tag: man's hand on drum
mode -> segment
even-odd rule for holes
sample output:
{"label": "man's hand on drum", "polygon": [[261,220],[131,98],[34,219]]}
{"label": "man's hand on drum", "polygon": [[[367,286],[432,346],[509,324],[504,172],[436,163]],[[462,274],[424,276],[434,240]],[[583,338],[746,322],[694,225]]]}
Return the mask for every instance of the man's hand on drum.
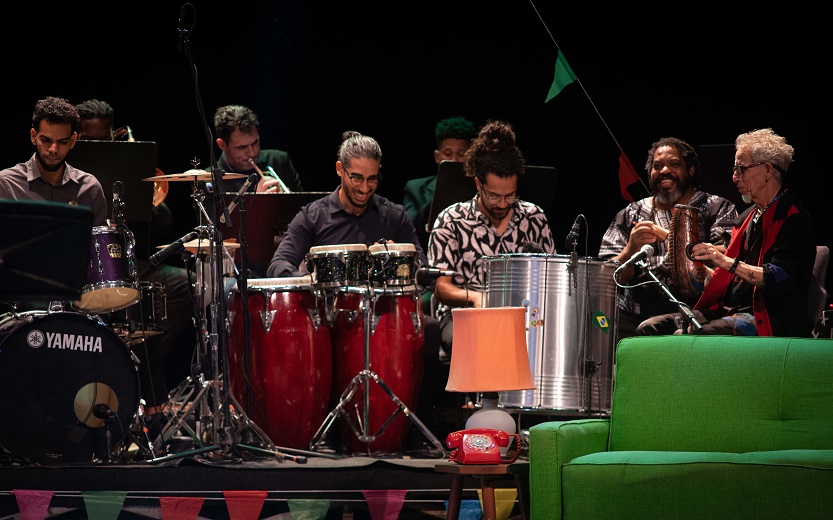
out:
{"label": "man's hand on drum", "polygon": [[630,253],[629,257],[637,253],[644,245],[653,243],[664,240],[667,235],[662,236],[662,229],[650,221],[643,221],[635,223],[631,231],[628,243],[625,249]]}
{"label": "man's hand on drum", "polygon": [[716,246],[707,242],[700,242],[690,246],[690,252],[689,256],[691,260],[702,262],[709,267],[713,269],[719,267],[729,269],[734,261],[734,259],[726,257],[722,251],[722,246]]}

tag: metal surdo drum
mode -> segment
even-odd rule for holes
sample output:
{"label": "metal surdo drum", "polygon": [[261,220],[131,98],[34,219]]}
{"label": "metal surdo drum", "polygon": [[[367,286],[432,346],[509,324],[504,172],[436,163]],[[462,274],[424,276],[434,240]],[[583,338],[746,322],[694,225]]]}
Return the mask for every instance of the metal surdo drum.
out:
{"label": "metal surdo drum", "polygon": [[86,282],[82,289],[81,299],[72,304],[76,309],[93,314],[110,312],[128,307],[139,301],[141,295],[133,253],[134,241],[131,234],[113,226],[98,226],[92,228],[92,236],[90,246],[90,255]]}
{"label": "metal surdo drum", "polygon": [[315,288],[320,289],[334,287],[359,286],[367,285],[371,266],[367,246],[363,244],[342,244],[334,245],[313,246],[305,257],[307,270],[312,277],[312,283]]}
{"label": "metal surdo drum", "polygon": [[[298,449],[308,449],[310,441],[327,414],[332,380],[332,350],[330,340],[330,329],[326,319],[324,301],[312,293],[309,277],[287,277],[281,278],[249,279],[247,285],[247,314],[244,308],[241,292],[235,288],[230,295],[228,356],[230,389],[255,423],[259,425],[275,444]],[[249,316],[249,343],[246,351],[243,317]]]}
{"label": "metal surdo drum", "polygon": [[415,278],[417,265],[416,247],[410,243],[390,243],[388,244],[374,244],[368,247],[372,266],[370,272],[370,279],[373,285],[378,287],[385,286],[407,286],[416,284]]}
{"label": "metal surdo drum", "polygon": [[533,253],[518,253],[484,257],[486,277],[486,307],[526,306],[527,343],[531,371],[536,388],[532,390],[500,392],[500,402],[503,407],[531,410],[558,410],[582,412],[610,412],[617,317],[616,290],[613,273],[619,264],[591,258],[577,257],[573,266],[570,256]]}
{"label": "metal surdo drum", "polygon": [[94,317],[76,313],[47,313],[43,310],[0,316],[0,448],[17,460],[39,464],[89,463],[95,460],[105,460],[127,435],[138,410],[139,398],[139,383],[136,365],[127,345],[101,321]]}

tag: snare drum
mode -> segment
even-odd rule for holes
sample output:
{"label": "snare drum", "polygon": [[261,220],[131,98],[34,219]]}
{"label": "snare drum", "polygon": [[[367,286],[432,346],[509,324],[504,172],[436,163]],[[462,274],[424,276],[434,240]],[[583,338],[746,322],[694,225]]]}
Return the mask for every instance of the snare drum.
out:
{"label": "snare drum", "polygon": [[76,309],[93,314],[111,312],[128,307],[138,302],[141,296],[133,254],[134,241],[126,239],[124,234],[117,227],[107,226],[92,227],[92,237],[90,247],[90,257],[86,282],[82,289],[81,299],[72,304]]}
{"label": "snare drum", "polygon": [[391,243],[389,244],[375,244],[368,247],[372,263],[370,278],[373,285],[378,287],[387,286],[407,286],[416,284],[415,277],[417,265],[416,249],[413,243]]}
{"label": "snare drum", "polygon": [[312,247],[305,258],[307,270],[312,277],[313,286],[318,289],[333,287],[344,287],[354,285],[362,286],[368,284],[368,277],[371,266],[367,246],[363,244],[342,244],[340,245],[328,245]]}
{"label": "snare drum", "polygon": [[140,283],[142,294],[140,302],[130,307],[110,314],[104,321],[109,323],[115,332],[125,340],[130,340],[162,334],[167,330],[167,312],[165,287],[162,283],[143,281]]}
{"label": "snare drum", "polygon": [[[414,285],[397,290],[372,289],[373,295],[369,352],[369,367],[411,411],[417,408],[424,367],[424,324],[418,292]],[[364,369],[364,319],[361,304],[366,292],[365,288],[348,288],[338,292],[335,298],[336,315],[331,333],[334,353],[334,391],[344,392],[354,377]],[[411,422],[406,415],[400,412],[372,443],[360,442],[351,430],[344,429],[343,438],[353,452],[382,451],[392,453],[401,452]],[[367,380],[369,386],[369,424],[364,425],[368,435],[375,435],[382,425],[395,413],[399,405],[377,384]],[[363,391],[353,395],[347,407],[352,415],[364,417]]]}
{"label": "snare drum", "polygon": [[[327,415],[332,378],[332,353],[329,327],[326,320],[324,301],[318,299],[312,291],[308,277],[248,279],[249,351],[245,352],[243,320],[244,312],[242,294],[235,288],[230,295],[228,356],[230,389],[255,423],[259,424],[275,444],[300,449],[308,449],[313,436]],[[247,400],[247,380],[252,391]]]}
{"label": "snare drum", "polygon": [[[136,365],[126,344],[98,319],[79,313],[47,313],[42,310],[6,316],[0,323],[0,418],[0,448],[26,462],[40,464],[88,463],[107,459],[108,440],[106,433],[110,433],[109,448],[115,449],[126,436],[137,414],[139,401],[139,383]],[[117,414],[111,419],[105,420],[98,408]]]}

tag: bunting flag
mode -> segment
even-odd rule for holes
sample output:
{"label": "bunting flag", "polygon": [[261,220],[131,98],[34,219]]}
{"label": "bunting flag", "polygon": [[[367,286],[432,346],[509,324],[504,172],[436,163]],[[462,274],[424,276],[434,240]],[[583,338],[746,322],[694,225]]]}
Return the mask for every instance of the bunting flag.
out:
{"label": "bunting flag", "polygon": [[[508,520],[509,517],[514,507],[517,496],[517,488],[495,488],[494,490],[496,520]],[[481,488],[477,490],[480,503],[482,504],[483,497]]]}
{"label": "bunting flag", "polygon": [[160,497],[159,500],[161,507],[161,512],[162,520],[196,520],[204,503],[204,497]]}
{"label": "bunting flag", "polygon": [[330,507],[330,500],[291,499],[286,501],[291,514],[292,520],[324,520]]}
{"label": "bunting flag", "polygon": [[372,520],[396,520],[403,506],[405,496],[408,490],[362,490],[363,494],[368,504],[370,515]]}
{"label": "bunting flag", "polygon": [[48,508],[54,493],[53,491],[39,490],[12,490],[12,493],[15,497],[19,509],[21,513],[21,520],[40,520],[47,517]]}
{"label": "bunting flag", "polygon": [[622,152],[621,150],[619,158],[619,180],[621,195],[624,199],[630,202],[634,202],[634,199],[627,188],[641,180],[623,150]]}
{"label": "bunting flag", "polygon": [[555,64],[555,70],[554,79],[546,98],[545,103],[556,97],[566,86],[575,81],[577,78],[560,49],[557,52],[557,56]]}
{"label": "bunting flag", "polygon": [[127,495],[127,491],[85,491],[82,494],[88,518],[94,518],[97,520],[117,520],[123,506],[124,501]]}
{"label": "bunting flag", "polygon": [[229,513],[229,517],[236,520],[257,520],[259,516],[268,493],[264,490],[239,491],[234,490],[230,491],[222,491],[226,501],[227,509]]}

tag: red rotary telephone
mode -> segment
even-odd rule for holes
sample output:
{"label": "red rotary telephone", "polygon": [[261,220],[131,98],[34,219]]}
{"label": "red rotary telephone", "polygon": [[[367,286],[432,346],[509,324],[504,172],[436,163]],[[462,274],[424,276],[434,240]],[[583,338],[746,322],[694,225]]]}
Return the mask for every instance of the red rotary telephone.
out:
{"label": "red rotary telephone", "polygon": [[[493,429],[470,429],[450,433],[447,437],[446,442],[447,447],[452,450],[448,460],[463,464],[498,464],[502,461],[499,447],[509,447],[509,437],[515,437],[516,446],[519,446],[519,436],[515,434],[508,434],[502,431]],[[513,459],[505,462],[512,462],[517,459],[517,450]]]}

